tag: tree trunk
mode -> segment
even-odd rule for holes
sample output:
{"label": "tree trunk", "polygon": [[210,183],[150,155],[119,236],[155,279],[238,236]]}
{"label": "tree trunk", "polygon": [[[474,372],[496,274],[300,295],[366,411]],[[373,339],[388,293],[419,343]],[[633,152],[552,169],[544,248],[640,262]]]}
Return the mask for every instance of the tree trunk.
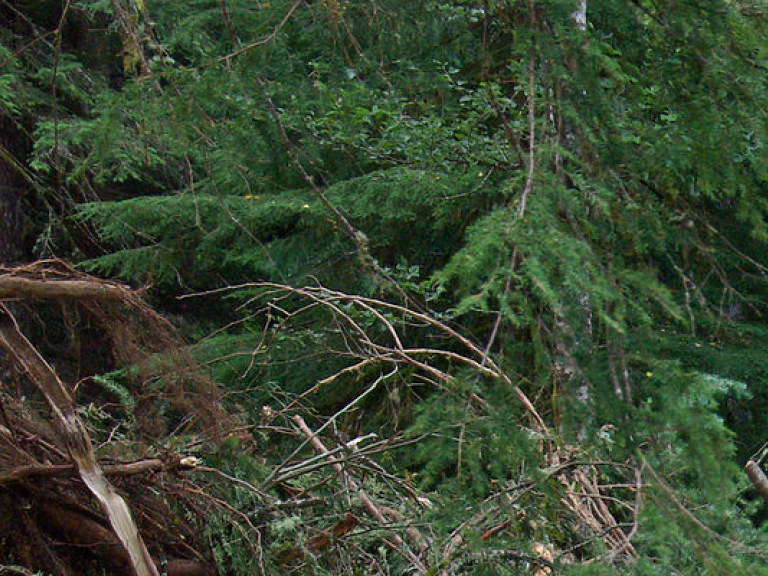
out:
{"label": "tree trunk", "polygon": [[16,130],[9,119],[0,117],[0,264],[6,265],[21,260],[24,252],[23,247],[21,224],[21,201],[25,188],[25,181],[13,164],[14,151],[18,148],[19,137]]}

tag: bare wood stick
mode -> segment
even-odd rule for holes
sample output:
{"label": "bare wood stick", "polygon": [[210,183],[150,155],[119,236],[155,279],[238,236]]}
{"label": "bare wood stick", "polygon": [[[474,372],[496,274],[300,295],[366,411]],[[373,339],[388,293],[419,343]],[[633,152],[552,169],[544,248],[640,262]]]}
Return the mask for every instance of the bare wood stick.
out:
{"label": "bare wood stick", "polygon": [[133,572],[138,576],[160,576],[158,571],[140,535],[126,503],[106,478],[96,459],[92,443],[85,426],[76,410],[75,404],[66,387],[49,364],[21,332],[14,318],[6,306],[0,303],[0,345],[23,371],[27,373],[44,396],[54,415],[54,423],[63,439],[83,481],[99,503],[129,557]]}
{"label": "bare wood stick", "polygon": [[[45,464],[30,464],[32,465],[19,466],[0,476],[0,485],[16,482],[31,477],[43,478],[52,477],[66,477],[76,472],[76,466],[69,464],[61,464],[57,465]],[[124,465],[118,465],[126,470],[128,474],[117,474],[120,475],[127,475],[138,474],[144,471],[158,467],[146,464],[156,462],[162,467],[162,462],[158,460],[153,460]],[[110,474],[106,465],[104,469],[105,474]]]}
{"label": "bare wood stick", "polygon": [[[333,456],[328,455],[328,459],[332,462],[331,466],[358,495],[365,510],[372,518],[381,524],[386,524],[387,520],[382,512],[359,485],[346,472],[341,464]],[[399,552],[419,570],[422,574],[426,573],[426,568],[418,557],[409,550],[400,536],[393,533],[390,537],[395,549]],[[308,426],[301,416],[295,415],[292,419],[317,451],[322,454],[328,454],[329,451],[322,442]],[[418,532],[410,529],[407,533],[410,539],[419,547],[424,546],[424,540]]]}

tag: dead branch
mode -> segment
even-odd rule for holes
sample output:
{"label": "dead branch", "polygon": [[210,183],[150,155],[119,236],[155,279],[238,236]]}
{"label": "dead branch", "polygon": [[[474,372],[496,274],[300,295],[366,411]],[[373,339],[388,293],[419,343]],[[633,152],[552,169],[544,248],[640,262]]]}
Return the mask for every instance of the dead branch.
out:
{"label": "dead branch", "polygon": [[123,301],[130,293],[126,288],[119,285],[98,280],[30,279],[19,276],[4,271],[0,276],[0,299],[17,299],[21,298],[42,299],[88,299],[102,301]]}
{"label": "dead branch", "polygon": [[[177,458],[171,461],[166,461],[155,458],[126,463],[106,465],[101,466],[106,476],[119,477],[127,477],[162,471],[177,471],[188,470],[195,467],[185,464],[184,458]],[[17,467],[5,473],[0,476],[0,485],[14,483],[33,477],[39,478],[68,477],[77,472],[76,466],[69,464],[31,464]]]}
{"label": "dead branch", "polygon": [[[612,557],[620,557],[625,560],[635,557],[636,553],[630,539],[619,526],[613,514],[606,504],[606,500],[611,501],[601,491],[601,487],[588,472],[596,470],[594,466],[579,466],[568,473],[557,474],[556,477],[566,490],[562,502],[567,509],[571,511],[580,523],[594,533],[601,535],[606,544],[610,548]],[[573,456],[566,447],[564,455],[571,460]],[[552,456],[559,459],[561,454],[556,453]]]}
{"label": "dead branch", "polygon": [[[364,330],[347,314],[341,310],[340,304],[353,304],[369,312],[373,309],[393,311],[410,320],[435,328],[468,349],[468,355],[464,356],[442,351],[440,355],[449,356],[454,360],[461,358],[463,363],[473,366],[487,376],[501,379],[506,384],[511,386],[519,400],[534,422],[536,430],[544,436],[549,436],[549,430],[532,402],[521,388],[502,370],[488,356],[482,348],[444,322],[435,318],[431,314],[381,300],[327,289],[323,287],[310,287],[298,288],[287,285],[267,282],[259,282],[226,287],[183,297],[201,296],[227,292],[240,289],[259,288],[276,293],[291,294],[312,300],[327,307],[338,317],[344,319],[359,336],[363,348],[367,349],[368,357],[376,361],[391,361],[395,358],[427,371],[440,380],[445,381],[450,378],[447,374],[423,362],[416,360],[413,356],[428,352],[424,349],[407,350],[399,346],[399,336],[395,341],[395,346],[390,348],[373,343]],[[375,318],[384,322],[384,326],[391,335],[394,328],[379,311]]]}

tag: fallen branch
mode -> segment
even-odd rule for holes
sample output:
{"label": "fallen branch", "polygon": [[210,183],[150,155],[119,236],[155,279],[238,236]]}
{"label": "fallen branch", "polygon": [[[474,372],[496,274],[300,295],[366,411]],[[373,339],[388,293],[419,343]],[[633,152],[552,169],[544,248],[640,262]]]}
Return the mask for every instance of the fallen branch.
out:
{"label": "fallen branch", "polygon": [[103,301],[124,301],[131,292],[119,285],[98,280],[29,279],[6,272],[0,275],[0,299],[14,299],[25,298],[50,300],[55,299],[89,299]]}
{"label": "fallen branch", "polygon": [[[129,463],[119,464],[103,465],[102,470],[106,476],[123,477],[134,476],[156,471],[187,470],[195,467],[184,464],[184,459],[180,458],[174,461],[168,461],[152,458]],[[41,478],[62,477],[68,477],[77,472],[76,466],[69,464],[32,464],[17,467],[5,473],[0,476],[0,485],[12,483],[33,477]]]}
{"label": "fallen branch", "polygon": [[[461,358],[461,362],[474,367],[487,376],[498,378],[511,387],[525,410],[534,422],[536,432],[547,438],[551,436],[549,429],[531,401],[525,393],[488,355],[483,349],[449,325],[430,314],[385,301],[331,290],[321,287],[310,287],[298,288],[287,285],[268,282],[257,282],[225,287],[180,297],[180,299],[218,294],[238,290],[255,288],[277,293],[293,294],[325,306],[338,317],[344,319],[358,336],[361,343],[365,349],[364,353],[373,355],[349,370],[364,366],[369,362],[398,360],[412,365],[434,375],[440,380],[448,380],[450,376],[437,369],[415,359],[411,354],[438,353],[443,356],[449,356],[453,361]],[[340,304],[352,304],[371,312],[377,309],[394,312],[403,317],[435,328],[456,341],[468,350],[469,355],[465,356],[443,351],[438,352],[425,349],[408,350],[398,346],[388,347],[375,344],[355,321],[341,309]],[[395,329],[380,311],[375,315],[391,335]],[[332,377],[317,383],[316,388],[332,380]]]}

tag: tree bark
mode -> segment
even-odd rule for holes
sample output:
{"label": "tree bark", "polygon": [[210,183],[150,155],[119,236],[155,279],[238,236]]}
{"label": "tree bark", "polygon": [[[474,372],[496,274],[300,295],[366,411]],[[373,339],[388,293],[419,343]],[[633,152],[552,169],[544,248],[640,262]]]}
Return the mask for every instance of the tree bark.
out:
{"label": "tree bark", "polygon": [[754,485],[756,490],[761,497],[768,502],[768,479],[758,464],[752,460],[749,460],[745,466],[745,471],[750,480]]}
{"label": "tree bark", "polygon": [[6,264],[20,261],[24,255],[21,225],[21,200],[26,188],[26,182],[19,172],[20,165],[13,155],[18,144],[13,145],[19,141],[17,132],[9,119],[0,117],[0,264]]}
{"label": "tree bark", "polygon": [[577,10],[572,13],[571,16],[575,22],[579,30],[584,31],[587,29],[587,0],[579,0],[579,4]]}

